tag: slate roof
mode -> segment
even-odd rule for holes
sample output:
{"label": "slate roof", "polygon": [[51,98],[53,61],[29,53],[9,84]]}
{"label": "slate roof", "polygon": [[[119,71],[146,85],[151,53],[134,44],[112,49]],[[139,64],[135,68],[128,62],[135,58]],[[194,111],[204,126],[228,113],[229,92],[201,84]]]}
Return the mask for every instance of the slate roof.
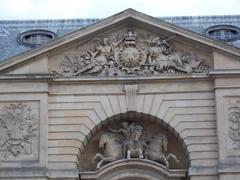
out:
{"label": "slate roof", "polygon": [[[56,37],[60,37],[64,35],[77,30],[88,25],[98,22],[98,21],[102,19],[65,19],[61,20],[4,20],[0,21],[0,61],[6,59],[23,52],[31,49],[32,48],[19,43],[18,38],[20,34],[26,31],[38,29],[51,31],[55,33]],[[240,28],[240,15],[229,15],[225,16],[200,16],[166,17],[162,17],[158,18],[168,22],[203,35],[206,35],[205,32],[208,27],[219,25],[232,25]],[[235,41],[229,43],[240,48],[240,40],[235,40]]]}

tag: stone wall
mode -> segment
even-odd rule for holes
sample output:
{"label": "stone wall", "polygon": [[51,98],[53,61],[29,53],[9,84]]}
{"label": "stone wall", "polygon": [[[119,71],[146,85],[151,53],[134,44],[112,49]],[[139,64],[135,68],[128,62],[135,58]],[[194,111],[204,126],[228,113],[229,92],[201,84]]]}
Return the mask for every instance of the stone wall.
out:
{"label": "stone wall", "polygon": [[[124,89],[125,85],[123,83],[103,84],[105,83],[97,84],[56,83],[49,85],[49,125],[48,144],[49,159],[48,157],[49,168],[56,169],[67,169],[78,168],[78,164],[81,154],[89,140],[107,123],[105,120],[113,116],[128,112],[128,109],[148,115],[152,115],[165,122],[170,126],[171,132],[177,134],[185,147],[189,157],[189,165],[193,170],[193,175],[197,175],[202,169],[213,169],[208,173],[212,174],[216,173],[215,169],[218,164],[218,148],[216,131],[215,100],[213,89],[213,85],[211,81],[203,81],[199,80],[189,82],[187,79],[185,82],[174,81],[170,82],[164,81],[140,83],[136,85],[126,85],[129,86],[137,86],[135,95],[128,96]],[[127,103],[128,98],[132,98],[131,104]]]}
{"label": "stone wall", "polygon": [[35,177],[40,179],[46,177],[46,171],[48,155],[47,152],[47,134],[48,128],[47,124],[48,120],[47,109],[47,100],[48,96],[46,92],[47,88],[46,84],[42,82],[24,82],[20,83],[14,82],[1,82],[0,105],[0,141],[1,145],[0,156],[0,179],[6,179],[10,178],[25,179]]}
{"label": "stone wall", "polygon": [[[143,177],[151,177],[155,176],[159,179],[166,179],[177,180],[185,176],[192,180],[232,180],[240,177],[239,167],[240,157],[239,146],[240,142],[239,127],[240,88],[239,84],[240,66],[239,60],[240,50],[208,39],[129,9],[123,12],[50,43],[44,46],[0,64],[0,179],[36,179],[41,180],[54,179],[66,179],[77,180],[82,174],[85,179],[101,177],[101,173],[107,172],[104,177],[113,177],[116,173],[123,172],[126,178],[129,174],[136,179],[136,173],[126,171],[126,165],[139,172],[134,165],[140,168],[146,168],[143,172],[150,173]],[[93,148],[97,148],[100,134],[112,123],[128,120],[131,122],[135,119],[141,119],[145,124],[147,131],[152,131],[147,125],[148,120],[152,126],[157,125],[154,130],[168,132],[170,137],[169,150],[179,156],[182,164],[180,172],[146,159],[121,159],[105,166],[98,171],[90,172],[82,171],[81,163],[90,163],[90,158],[83,157],[86,152],[90,153]],[[156,172],[164,173],[162,177]]]}

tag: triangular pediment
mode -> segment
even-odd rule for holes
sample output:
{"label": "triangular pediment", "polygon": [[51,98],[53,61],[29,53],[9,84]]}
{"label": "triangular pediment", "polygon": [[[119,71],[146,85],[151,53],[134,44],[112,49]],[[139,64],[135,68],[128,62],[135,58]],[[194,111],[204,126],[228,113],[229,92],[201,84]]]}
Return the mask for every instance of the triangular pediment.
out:
{"label": "triangular pediment", "polygon": [[68,77],[97,76],[155,75],[183,73],[187,74],[192,73],[206,73],[214,66],[213,53],[214,51],[227,56],[233,56],[235,60],[240,57],[240,50],[227,44],[212,40],[192,32],[136,11],[132,9],[128,9],[118,14],[117,14],[65,36],[38,48],[32,50],[4,61],[0,65],[0,72],[9,74],[29,74],[40,73],[44,74],[48,73],[52,74],[57,78]]}
{"label": "triangular pediment", "polygon": [[188,43],[184,44],[174,39],[178,36],[174,34],[165,34],[162,32],[155,32],[151,30],[142,28],[132,24],[130,28],[129,25],[118,26],[117,29],[105,31],[104,33],[92,37],[88,39],[82,44],[77,45],[64,51],[57,53],[49,58],[50,69],[55,78],[70,78],[94,76],[105,76],[109,77],[120,76],[143,76],[167,74],[179,74],[202,73],[207,73],[211,65],[211,58],[210,53],[206,50],[200,49],[197,47],[191,47]]}

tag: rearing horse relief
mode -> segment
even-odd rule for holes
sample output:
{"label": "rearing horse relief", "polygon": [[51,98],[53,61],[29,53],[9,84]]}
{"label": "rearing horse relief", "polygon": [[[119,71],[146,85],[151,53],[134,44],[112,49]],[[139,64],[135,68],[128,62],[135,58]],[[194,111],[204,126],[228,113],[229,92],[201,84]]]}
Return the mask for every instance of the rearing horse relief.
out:
{"label": "rearing horse relief", "polygon": [[175,155],[171,153],[167,153],[167,147],[168,143],[167,136],[163,134],[159,133],[154,135],[148,140],[145,139],[144,133],[144,129],[142,125],[135,123],[121,122],[121,129],[114,129],[108,128],[108,132],[104,133],[100,136],[99,143],[99,148],[102,149],[103,153],[96,153],[92,161],[96,165],[96,169],[100,168],[104,165],[111,162],[122,159],[129,159],[133,158],[146,159],[154,161],[159,163],[169,168],[169,158],[173,158],[176,162],[180,162]]}

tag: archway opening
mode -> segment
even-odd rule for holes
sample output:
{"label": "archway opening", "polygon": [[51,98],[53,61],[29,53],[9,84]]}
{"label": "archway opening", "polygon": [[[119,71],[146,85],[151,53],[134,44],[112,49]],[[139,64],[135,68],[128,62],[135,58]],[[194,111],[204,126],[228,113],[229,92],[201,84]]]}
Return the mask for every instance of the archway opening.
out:
{"label": "archway opening", "polygon": [[[169,166],[167,167],[165,163],[161,161],[152,160],[159,163],[159,167],[162,166],[168,170],[186,170],[188,167],[188,154],[187,150],[183,141],[176,131],[165,122],[157,117],[147,114],[135,112],[126,112],[128,113],[119,114],[111,117],[102,122],[101,126],[95,129],[92,135],[84,149],[81,153],[80,158],[80,172],[84,172],[93,171],[98,172],[103,167],[114,162],[114,161],[107,162],[102,164],[101,167],[96,168],[96,163],[93,163],[94,156],[98,153],[104,154],[104,147],[99,147],[99,141],[102,135],[108,133],[113,130],[117,130],[114,133],[124,136],[122,131],[118,131],[122,128],[122,122],[127,122],[129,127],[133,124],[137,124],[143,127],[143,134],[144,144],[145,142],[147,147],[153,137],[161,138],[159,134],[167,137],[167,148],[164,154],[172,154],[176,156],[179,161],[177,163],[175,158],[168,158]],[[125,155],[121,159],[123,160],[127,158]],[[138,157],[134,157],[134,159],[138,159]],[[147,159],[147,157],[143,157],[143,159]]]}

